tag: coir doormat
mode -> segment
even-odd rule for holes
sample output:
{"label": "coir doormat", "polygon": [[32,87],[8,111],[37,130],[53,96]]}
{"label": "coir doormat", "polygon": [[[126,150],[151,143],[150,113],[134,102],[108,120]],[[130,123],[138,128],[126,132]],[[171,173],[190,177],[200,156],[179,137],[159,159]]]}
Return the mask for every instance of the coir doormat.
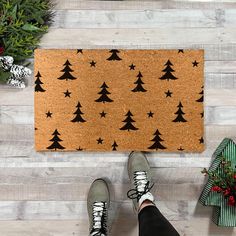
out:
{"label": "coir doormat", "polygon": [[200,152],[204,150],[203,127],[203,73],[204,65],[203,50],[103,50],[51,50],[35,50],[35,146],[37,151],[69,151],[73,150],[84,151],[128,151],[132,150],[178,152]]}

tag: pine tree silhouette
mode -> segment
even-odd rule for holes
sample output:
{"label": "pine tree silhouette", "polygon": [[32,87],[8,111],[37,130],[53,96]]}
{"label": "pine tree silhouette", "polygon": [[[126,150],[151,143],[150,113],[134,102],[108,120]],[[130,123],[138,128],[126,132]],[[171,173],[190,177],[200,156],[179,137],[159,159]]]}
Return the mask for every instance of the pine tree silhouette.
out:
{"label": "pine tree silhouette", "polygon": [[130,111],[130,109],[125,116],[127,116],[127,118],[123,121],[121,122],[127,123],[121,128],[119,129],[122,130],[129,130],[127,131],[134,130],[138,130],[138,128],[137,128],[131,123],[135,122],[132,118],[133,115]]}
{"label": "pine tree silhouette", "polygon": [[170,80],[174,80],[179,79],[173,75],[172,72],[175,72],[175,70],[173,70],[171,66],[173,66],[173,64],[169,61],[171,60],[168,60],[165,65],[167,67],[161,71],[166,73],[161,77],[160,78],[161,80],[165,80],[169,81]]}
{"label": "pine tree silhouette", "polygon": [[204,94],[203,87],[202,85],[202,90],[199,94],[202,96],[197,100],[195,101],[199,102],[203,102],[204,100]]}
{"label": "pine tree silhouette", "polygon": [[64,69],[61,70],[61,72],[64,72],[63,75],[58,78],[60,80],[73,80],[77,79],[69,72],[71,72],[75,71],[70,68],[71,65],[68,59],[63,65],[65,66]]}
{"label": "pine tree silhouette", "polygon": [[82,107],[79,101],[76,107],[77,107],[77,110],[72,114],[75,114],[76,115],[74,119],[70,121],[73,122],[83,122],[81,123],[86,122],[82,117],[81,115],[82,115],[85,113],[81,112],[80,108]]}
{"label": "pine tree silhouette", "polygon": [[160,143],[165,140],[161,139],[163,138],[160,138],[161,133],[160,133],[158,129],[157,129],[155,133],[154,134],[155,136],[151,141],[155,142],[149,147],[147,148],[150,149],[157,149],[155,150],[161,149],[165,149],[167,148]]}
{"label": "pine tree silhouette", "polygon": [[181,145],[177,150],[180,151],[184,151],[184,147],[183,149]]}
{"label": "pine tree silhouette", "polygon": [[35,92],[43,92],[47,91],[43,89],[41,85],[42,84],[44,83],[40,80],[41,75],[39,71],[38,72],[36,76],[34,76],[38,79],[35,80]]}
{"label": "pine tree silhouette", "polygon": [[102,90],[97,94],[101,94],[101,96],[96,100],[94,101],[99,102],[104,102],[102,103],[108,102],[112,102],[114,101],[107,96],[108,94],[112,94],[106,89],[109,88],[106,84],[105,81],[100,88],[102,88]]}
{"label": "pine tree silhouette", "polygon": [[187,122],[187,120],[182,116],[185,114],[182,110],[183,106],[181,102],[180,101],[178,107],[177,105],[178,109],[176,113],[173,113],[177,115],[177,117],[172,121],[175,122]]}
{"label": "pine tree silhouette", "polygon": [[117,61],[122,60],[122,59],[116,54],[120,52],[120,51],[116,49],[113,49],[108,52],[112,53],[112,55],[108,58],[106,59],[110,61],[113,60],[119,60]]}
{"label": "pine tree silhouette", "polygon": [[137,76],[138,80],[137,78],[136,82],[133,83],[138,85],[131,91],[136,92],[146,92],[147,90],[143,88],[142,84],[144,84],[144,83],[141,78],[143,77],[140,71],[139,72]]}
{"label": "pine tree silhouette", "polygon": [[78,151],[83,151],[83,150],[79,145],[79,148],[75,149]]}
{"label": "pine tree silhouette", "polygon": [[113,147],[112,151],[116,151],[117,149],[115,148],[119,146],[117,144],[115,140],[112,146],[111,144],[112,148]]}
{"label": "pine tree silhouette", "polygon": [[53,133],[52,135],[54,136],[53,138],[48,141],[54,142],[49,146],[48,145],[47,149],[53,149],[55,150],[60,149],[64,149],[66,148],[62,146],[59,142],[64,141],[62,140],[58,137],[60,134],[57,130],[57,128]]}

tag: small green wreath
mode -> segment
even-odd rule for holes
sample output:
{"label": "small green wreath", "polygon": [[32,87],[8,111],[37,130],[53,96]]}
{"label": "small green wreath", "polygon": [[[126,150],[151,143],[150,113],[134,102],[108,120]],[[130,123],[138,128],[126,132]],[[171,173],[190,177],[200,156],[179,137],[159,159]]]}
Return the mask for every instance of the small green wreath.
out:
{"label": "small green wreath", "polygon": [[53,14],[52,9],[53,5],[50,0],[1,0],[0,3],[0,56],[12,56],[16,62],[23,61],[32,56],[34,50],[37,46],[41,37],[47,32],[48,28],[52,21]]}

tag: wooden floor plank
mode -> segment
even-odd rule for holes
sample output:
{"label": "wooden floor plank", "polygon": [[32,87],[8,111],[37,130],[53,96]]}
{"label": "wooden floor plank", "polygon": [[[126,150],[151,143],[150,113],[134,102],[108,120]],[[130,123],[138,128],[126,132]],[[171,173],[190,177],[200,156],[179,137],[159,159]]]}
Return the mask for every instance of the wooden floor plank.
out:
{"label": "wooden floor plank", "polygon": [[[85,201],[0,201],[0,220],[66,220],[76,220],[87,219],[87,209]],[[194,201],[164,201],[156,200],[155,203],[162,213],[165,215],[168,220],[175,221],[179,221],[188,220],[194,215],[197,209],[199,215],[200,214],[207,217],[207,213],[211,211],[211,207],[205,207],[198,204],[196,200]],[[110,217],[117,219],[121,217],[127,220],[135,217],[131,200],[119,202],[111,202],[111,205],[109,209]]]}
{"label": "wooden floor plank", "polygon": [[[5,236],[33,236],[69,236],[67,235],[76,236],[88,236],[88,220],[84,220],[58,220],[24,221],[0,221],[0,232]],[[215,235],[224,236],[232,236],[236,233],[236,229],[229,228],[223,227],[218,227],[209,219],[205,217],[204,218],[198,217],[194,217],[187,221],[171,221],[171,222],[181,235],[192,236],[207,236],[217,236]],[[112,236],[138,236],[137,221],[133,218],[128,220],[126,219],[120,219],[115,221],[111,223],[110,228],[110,232]],[[210,216],[210,211],[207,215]]]}
{"label": "wooden floor plank", "polygon": [[168,1],[154,1],[156,0],[146,1],[102,1],[90,0],[86,1],[70,0],[65,1],[63,0],[57,0],[56,9],[73,9],[86,10],[90,9],[99,10],[132,10],[155,9],[222,9],[228,9],[235,8],[235,4],[234,0],[220,0],[216,1],[206,0],[207,1],[195,0],[191,1],[187,0],[174,0],[170,2]]}
{"label": "wooden floor plank", "polygon": [[[146,10],[115,10],[117,11],[111,10],[56,10],[55,13],[54,24],[53,22],[52,28],[69,28],[73,29],[82,28],[155,28],[159,27],[163,28],[174,27],[176,28],[181,27],[197,27],[206,28],[217,27],[223,24],[228,24],[229,26],[233,23],[234,17],[228,17],[226,23],[224,17],[224,10],[220,16],[219,9],[215,10],[185,9],[164,9],[160,10],[154,9]],[[228,13],[233,15],[233,12]]]}
{"label": "wooden floor plank", "polygon": [[[110,153],[87,153],[73,152],[69,154],[65,155],[64,153],[51,153],[39,154],[32,151],[31,155],[25,157],[16,155],[12,156],[0,156],[0,168],[45,168],[62,167],[66,168],[77,167],[92,167],[96,168],[97,166],[109,168],[110,166],[122,167],[126,166],[129,153],[118,153],[114,154]],[[209,151],[209,155],[200,155],[196,153],[186,155],[174,153],[167,154],[163,153],[149,153],[148,156],[149,162],[152,167],[176,167],[180,168],[185,167],[205,167],[210,165],[211,159],[211,154]]]}
{"label": "wooden floor plank", "polygon": [[[87,197],[86,194],[88,191],[91,183],[76,183],[78,184],[71,183],[43,184],[39,183],[33,184],[34,183],[26,184],[9,184],[0,184],[1,191],[0,197],[0,201],[66,201],[85,201]],[[185,201],[198,200],[200,194],[204,185],[202,180],[202,183],[193,183],[171,184],[170,183],[164,184],[160,184],[157,182],[154,187],[153,192],[156,198],[163,201]],[[111,192],[111,197],[112,201],[122,201],[127,199],[126,193],[130,189],[129,184],[117,184],[113,183],[109,185]]]}
{"label": "wooden floor plank", "polygon": [[[1,168],[0,175],[0,184],[44,184],[85,184],[90,185],[93,180],[100,177],[108,179],[110,184],[129,184],[129,180],[127,172],[127,166],[120,167],[112,166],[110,168],[97,166],[96,170],[94,167],[69,167],[71,168],[63,167],[52,167],[44,168],[46,167],[26,168]],[[152,168],[153,182],[160,184],[175,184],[194,183],[201,184],[204,180],[204,176],[200,173],[203,168],[199,167],[192,168],[186,167],[179,168],[169,167],[165,167],[161,168]]]}
{"label": "wooden floor plank", "polygon": [[[145,45],[149,47],[156,44],[179,44],[183,45],[188,44],[203,44],[236,43],[236,30],[233,26],[228,28],[178,28],[164,29],[160,28],[156,29],[96,29],[50,29],[48,33],[42,38],[40,46],[46,48],[57,48],[61,47],[72,48],[85,48],[94,46],[100,48],[105,46],[123,48],[125,44],[126,49],[132,45]],[[194,38],[191,36],[194,35]]]}

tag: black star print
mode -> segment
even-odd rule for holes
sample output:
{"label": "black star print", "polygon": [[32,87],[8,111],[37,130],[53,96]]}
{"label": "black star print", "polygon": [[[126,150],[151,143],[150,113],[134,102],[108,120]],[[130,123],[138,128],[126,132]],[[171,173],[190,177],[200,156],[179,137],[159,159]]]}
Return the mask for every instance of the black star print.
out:
{"label": "black star print", "polygon": [[90,67],[95,67],[96,65],[96,63],[93,59],[90,63]]}
{"label": "black star print", "polygon": [[204,140],[202,136],[199,140],[199,142],[200,144],[204,143]]}
{"label": "black star print", "polygon": [[201,118],[205,117],[204,116],[204,112],[201,112],[203,113],[199,113],[201,114]]}
{"label": "black star print", "polygon": [[178,52],[179,53],[184,53],[184,50],[183,49],[179,49]]}
{"label": "black star print", "polygon": [[52,114],[49,110],[46,114],[47,119],[49,116],[51,119]]}
{"label": "black star print", "polygon": [[83,54],[83,50],[81,49],[77,49],[77,55],[79,53]]}
{"label": "black star print", "polygon": [[196,61],[196,59],[193,63],[192,61],[193,67],[198,67],[199,62]]}
{"label": "black star print", "polygon": [[64,92],[65,97],[70,97],[71,92],[70,92],[67,90],[68,91]]}
{"label": "black star print", "polygon": [[148,114],[148,118],[153,117],[154,113],[150,111],[150,112],[146,114]]}
{"label": "black star print", "polygon": [[166,97],[172,97],[171,94],[172,96],[172,92],[168,90],[166,93],[165,91]]}
{"label": "black star print", "polygon": [[130,70],[135,70],[135,66],[136,67],[133,63],[129,66],[130,68]]}
{"label": "black star print", "polygon": [[77,148],[76,150],[78,151],[82,151],[83,149],[79,146],[78,150]]}
{"label": "black star print", "polygon": [[100,114],[102,119],[102,117],[106,118],[105,117],[107,113],[106,114],[103,110]]}
{"label": "black star print", "polygon": [[102,140],[100,136],[98,140],[97,138],[97,144],[102,144],[103,142],[103,138]]}

